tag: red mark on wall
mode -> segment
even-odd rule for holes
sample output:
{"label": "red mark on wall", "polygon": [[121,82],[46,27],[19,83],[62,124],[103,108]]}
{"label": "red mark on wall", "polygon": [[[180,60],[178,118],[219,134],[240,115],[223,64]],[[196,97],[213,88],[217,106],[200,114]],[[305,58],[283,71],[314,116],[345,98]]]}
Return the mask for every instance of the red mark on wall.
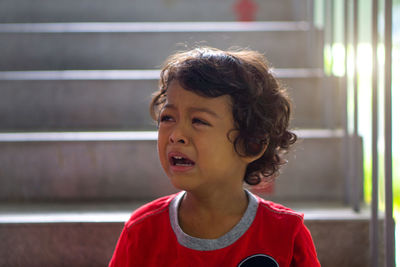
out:
{"label": "red mark on wall", "polygon": [[234,6],[234,9],[237,16],[237,20],[240,21],[254,21],[258,6],[256,3],[251,0],[238,0]]}

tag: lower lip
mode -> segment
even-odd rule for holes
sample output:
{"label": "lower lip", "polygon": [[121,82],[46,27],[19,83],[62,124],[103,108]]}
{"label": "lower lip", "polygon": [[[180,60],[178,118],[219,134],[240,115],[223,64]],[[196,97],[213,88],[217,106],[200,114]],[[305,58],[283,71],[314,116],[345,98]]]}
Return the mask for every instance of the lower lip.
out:
{"label": "lower lip", "polygon": [[188,166],[184,166],[170,165],[170,167],[171,171],[176,172],[186,172],[194,168],[194,165]]}

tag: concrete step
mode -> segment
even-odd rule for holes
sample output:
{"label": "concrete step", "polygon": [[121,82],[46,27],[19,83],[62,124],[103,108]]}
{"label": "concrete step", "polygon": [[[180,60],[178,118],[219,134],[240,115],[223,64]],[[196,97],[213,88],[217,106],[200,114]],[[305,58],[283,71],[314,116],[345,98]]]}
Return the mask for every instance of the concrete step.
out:
{"label": "concrete step", "polygon": [[[123,222],[129,218],[130,213],[145,202],[131,202],[127,203],[106,203],[46,204],[32,204],[20,205],[4,204],[0,205],[0,237],[2,241],[0,245],[0,266],[106,266],[110,259],[123,226]],[[365,209],[360,213],[353,213],[350,209],[339,204],[324,205],[320,202],[316,205],[300,204],[296,202],[295,209],[305,213],[305,223],[311,231],[321,265],[325,267],[361,267],[368,266],[369,260],[369,214]]]}
{"label": "concrete step", "polygon": [[[39,3],[28,0],[21,0],[17,1],[9,0],[2,0],[0,3],[0,23],[43,22],[94,22],[105,21],[109,22],[136,21],[233,21],[238,19],[239,17],[235,9],[235,4],[240,1],[234,0],[221,0],[217,1],[207,0],[199,1],[189,0],[116,0],[112,1],[102,0],[71,0],[67,2],[60,0],[41,0]],[[254,14],[254,20],[305,20],[307,17],[307,4],[305,0],[257,0],[252,2],[256,3],[257,7]]]}
{"label": "concrete step", "polygon": [[[71,131],[126,130],[155,130],[155,125],[150,117],[148,109],[151,95],[158,88],[159,70],[109,70],[105,71],[34,71],[0,72],[0,122],[0,131]],[[338,78],[325,78],[322,70],[314,69],[275,69],[276,74],[289,89],[290,94],[294,102],[294,119],[291,125],[296,128],[335,128],[340,127],[340,111]]]}
{"label": "concrete step", "polygon": [[[322,41],[322,34],[320,30],[313,35],[308,24],[304,22],[176,22],[172,23],[48,23],[26,24],[0,24],[0,49],[2,56],[0,63],[0,70],[49,70],[82,69],[150,69],[159,67],[168,55],[177,50],[181,50],[196,45],[207,45],[223,49],[236,46],[254,49],[266,54],[275,67],[288,68],[322,67]],[[316,37],[315,41],[310,40],[312,35]],[[307,51],[312,52],[312,58]]]}
{"label": "concrete step", "polygon": [[[67,133],[0,133],[0,201],[67,201],[90,200],[129,200],[152,199],[175,191],[160,166],[156,149],[157,132],[71,132]],[[268,197],[275,200],[330,200],[343,201],[345,185],[342,146],[343,139],[341,131],[317,130],[303,130],[298,132],[300,140],[292,153],[288,156],[289,164],[285,167]]]}

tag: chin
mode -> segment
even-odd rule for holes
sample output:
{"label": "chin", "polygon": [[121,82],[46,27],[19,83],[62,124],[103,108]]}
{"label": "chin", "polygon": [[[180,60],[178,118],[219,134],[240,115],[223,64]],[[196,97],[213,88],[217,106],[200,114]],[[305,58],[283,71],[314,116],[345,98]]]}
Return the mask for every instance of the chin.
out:
{"label": "chin", "polygon": [[186,191],[193,191],[196,187],[194,184],[187,180],[191,179],[189,178],[179,177],[173,176],[169,176],[170,181],[171,183],[176,189]]}

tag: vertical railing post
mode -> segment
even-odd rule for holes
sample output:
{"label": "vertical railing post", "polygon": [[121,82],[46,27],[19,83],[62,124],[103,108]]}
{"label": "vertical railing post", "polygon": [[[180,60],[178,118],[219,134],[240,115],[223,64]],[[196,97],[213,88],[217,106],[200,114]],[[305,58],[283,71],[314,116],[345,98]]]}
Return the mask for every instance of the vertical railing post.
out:
{"label": "vertical railing post", "polygon": [[392,83],[392,0],[385,0],[385,76],[385,95],[384,99],[385,109],[385,179],[385,237],[386,267],[395,267],[394,240],[394,232],[393,209],[393,196],[392,173],[392,101],[391,97]]}
{"label": "vertical railing post", "polygon": [[[323,9],[324,15],[324,45],[324,65],[325,71],[330,77],[332,74],[331,61],[332,59],[331,50],[330,50],[332,42],[332,30],[331,9],[331,0],[325,0],[324,3]],[[326,65],[326,64],[328,60],[329,65]],[[330,54],[328,55],[325,53],[329,52]],[[329,56],[329,58],[326,57]]]}
{"label": "vertical railing post", "polygon": [[307,52],[308,54],[308,62],[307,62],[310,68],[314,68],[319,65],[317,61],[315,55],[315,49],[317,40],[316,39],[316,32],[314,20],[314,11],[315,5],[314,0],[308,0],[307,3],[307,9],[308,15],[307,13],[307,18],[309,25],[309,30],[308,34],[309,34],[308,42],[308,46],[309,48]]}
{"label": "vertical railing post", "polygon": [[349,34],[349,30],[350,26],[349,21],[349,0],[344,0],[344,47],[345,45],[344,66],[345,69],[344,74],[344,92],[343,96],[344,110],[343,118],[344,134],[344,147],[343,151],[344,155],[345,183],[344,193],[345,191],[345,200],[346,204],[350,204],[351,189],[350,191],[351,185],[351,174],[350,167],[351,169],[350,158],[350,140],[348,120],[348,81],[349,77],[348,72],[348,62]]}
{"label": "vertical railing post", "polygon": [[354,128],[352,138],[353,162],[354,174],[352,178],[353,180],[352,186],[353,192],[352,196],[353,196],[352,202],[354,211],[359,212],[360,208],[360,174],[359,163],[361,162],[359,153],[360,147],[358,140],[358,68],[357,64],[358,54],[358,0],[353,0],[353,52],[354,50],[353,59],[353,95],[354,99],[353,104],[354,107],[353,112],[354,116],[353,121]]}
{"label": "vertical railing post", "polygon": [[372,194],[370,232],[370,257],[371,267],[378,267],[379,261],[378,262],[379,248],[379,235],[378,212],[378,102],[379,104],[378,97],[378,59],[377,55],[378,37],[378,0],[373,0],[372,3],[372,70],[372,148]]}
{"label": "vertical railing post", "polygon": [[[324,15],[324,61],[325,73],[327,73],[329,77],[333,75],[333,56],[334,30],[334,0],[325,0],[323,9]],[[324,86],[323,88],[324,110],[324,126],[329,129],[333,129],[336,127],[335,122],[335,112],[332,101],[333,97],[333,88],[330,86]]]}
{"label": "vertical railing post", "polygon": [[315,24],[314,26],[314,11],[315,5],[314,0],[308,0],[307,3],[308,7],[307,8],[308,15],[307,16],[308,21],[310,25],[310,27],[314,28]]}
{"label": "vertical railing post", "polygon": [[344,168],[344,172],[343,173],[345,181],[343,190],[345,198],[345,203],[348,204],[350,203],[350,174],[349,170],[350,166],[349,161],[349,142],[348,115],[348,104],[347,106],[348,98],[348,70],[347,66],[348,62],[348,30],[349,26],[348,13],[348,0],[343,0],[343,11],[344,15],[343,30],[344,57],[344,76],[341,82],[341,91],[342,95],[341,99],[343,104],[342,120],[343,132],[343,147],[342,151],[343,155],[343,159],[342,163]]}

